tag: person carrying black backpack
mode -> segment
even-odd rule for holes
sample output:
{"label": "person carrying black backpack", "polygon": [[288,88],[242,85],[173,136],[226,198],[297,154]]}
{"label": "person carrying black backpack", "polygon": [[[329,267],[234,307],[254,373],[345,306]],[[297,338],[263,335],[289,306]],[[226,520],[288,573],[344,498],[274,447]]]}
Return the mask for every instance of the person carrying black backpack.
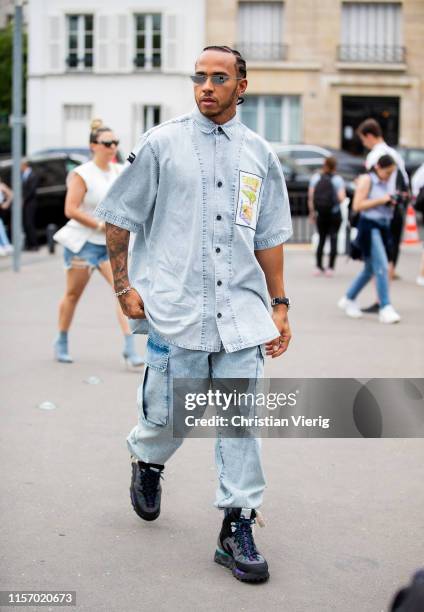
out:
{"label": "person carrying black backpack", "polygon": [[[337,252],[337,236],[341,223],[340,203],[345,199],[346,195],[344,182],[343,178],[335,173],[337,164],[335,157],[329,157],[324,160],[322,171],[314,174],[311,178],[308,193],[308,206],[311,222],[316,222],[317,228],[319,235],[319,242],[316,254],[316,269],[314,273],[316,276],[325,275],[330,277],[334,275],[334,271]],[[330,236],[330,247],[329,267],[325,270],[322,263],[323,256],[323,252],[327,236]]]}

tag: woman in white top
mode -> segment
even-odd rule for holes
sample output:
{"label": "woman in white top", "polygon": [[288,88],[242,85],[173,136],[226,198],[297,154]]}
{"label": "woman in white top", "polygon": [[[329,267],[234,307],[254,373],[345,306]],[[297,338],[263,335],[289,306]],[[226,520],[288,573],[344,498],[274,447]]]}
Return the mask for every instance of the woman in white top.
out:
{"label": "woman in white top", "polygon": [[[68,186],[65,204],[65,214],[71,220],[54,235],[55,240],[64,246],[64,258],[67,277],[66,290],[59,306],[59,334],[54,344],[56,360],[68,364],[73,361],[68,352],[68,333],[76,306],[89,280],[92,272],[96,267],[109,284],[113,287],[113,277],[106,247],[105,224],[94,216],[95,208],[104,197],[112,184],[122,170],[122,165],[113,162],[119,142],[111,129],[102,125],[98,119],[91,124],[90,145],[93,155],[92,160],[75,168],[68,178]],[[125,339],[123,357],[133,366],[143,365],[143,360],[136,352],[134,338],[130,332],[128,321],[117,302],[118,321]]]}

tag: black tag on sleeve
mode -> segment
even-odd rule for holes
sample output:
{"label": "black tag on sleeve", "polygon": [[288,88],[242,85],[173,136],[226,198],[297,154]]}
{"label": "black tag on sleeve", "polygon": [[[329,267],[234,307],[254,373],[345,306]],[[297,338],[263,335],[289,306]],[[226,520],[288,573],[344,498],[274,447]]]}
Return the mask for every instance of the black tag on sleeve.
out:
{"label": "black tag on sleeve", "polygon": [[136,155],[132,152],[131,152],[126,160],[132,164],[135,159],[136,159]]}

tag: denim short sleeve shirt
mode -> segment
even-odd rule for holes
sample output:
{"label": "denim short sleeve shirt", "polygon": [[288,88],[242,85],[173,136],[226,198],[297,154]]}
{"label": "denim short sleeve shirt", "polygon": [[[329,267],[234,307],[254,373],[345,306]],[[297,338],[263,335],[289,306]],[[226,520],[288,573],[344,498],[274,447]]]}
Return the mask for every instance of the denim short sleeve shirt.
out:
{"label": "denim short sleeve shirt", "polygon": [[269,300],[265,276],[253,252],[280,245],[290,238],[292,229],[288,197],[282,170],[277,157],[267,143],[241,123],[237,117],[220,126],[209,120],[196,109],[192,113],[164,123],[147,132],[130,157],[126,167],[96,211],[97,216],[112,224],[136,233],[129,270],[130,281],[144,300],[147,320],[131,320],[134,332],[146,333],[149,325],[161,336],[178,346],[194,350],[218,351],[223,347],[228,352],[233,352],[271,340],[280,335],[270,316]]}

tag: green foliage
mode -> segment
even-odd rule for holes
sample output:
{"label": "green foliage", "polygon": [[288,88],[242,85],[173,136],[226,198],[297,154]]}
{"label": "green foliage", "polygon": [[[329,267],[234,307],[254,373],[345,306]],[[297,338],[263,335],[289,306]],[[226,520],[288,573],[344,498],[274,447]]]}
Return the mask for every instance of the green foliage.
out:
{"label": "green foliage", "polygon": [[[5,151],[10,150],[10,129],[8,125],[9,116],[12,112],[12,74],[13,52],[13,21],[4,29],[0,30],[0,132],[0,150]],[[27,68],[27,36],[24,31],[23,36],[23,111],[24,115],[26,111],[26,90]]]}

